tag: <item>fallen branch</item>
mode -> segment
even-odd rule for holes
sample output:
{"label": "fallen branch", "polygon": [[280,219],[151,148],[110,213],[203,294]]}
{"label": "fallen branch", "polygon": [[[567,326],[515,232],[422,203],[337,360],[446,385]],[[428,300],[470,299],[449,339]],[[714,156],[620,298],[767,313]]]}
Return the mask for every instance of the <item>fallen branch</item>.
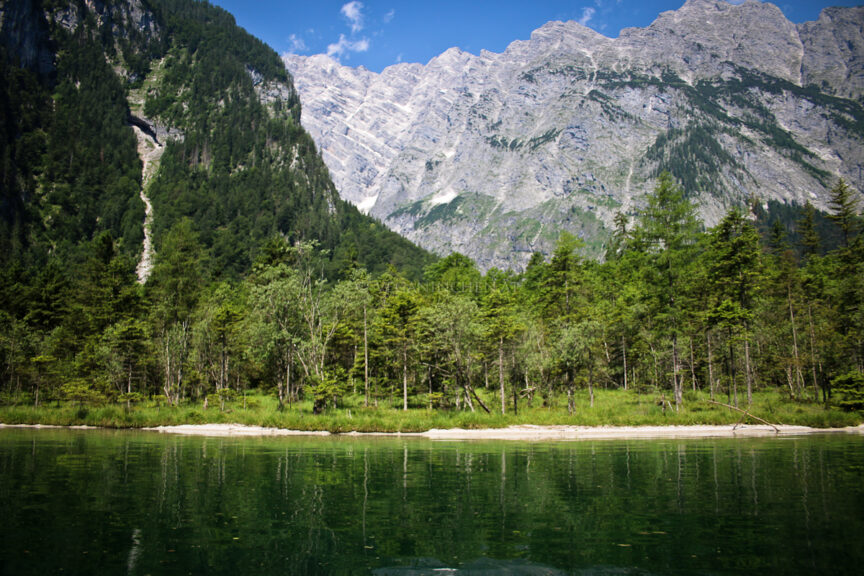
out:
{"label": "fallen branch", "polygon": [[471,386],[467,386],[467,388],[487,414],[491,413],[489,409],[478,395],[476,391]]}
{"label": "fallen branch", "polygon": [[765,425],[772,427],[776,433],[780,432],[779,428],[775,425],[744,410],[731,405],[730,405],[712,400],[708,400],[709,403],[725,407],[732,410],[739,412]]}

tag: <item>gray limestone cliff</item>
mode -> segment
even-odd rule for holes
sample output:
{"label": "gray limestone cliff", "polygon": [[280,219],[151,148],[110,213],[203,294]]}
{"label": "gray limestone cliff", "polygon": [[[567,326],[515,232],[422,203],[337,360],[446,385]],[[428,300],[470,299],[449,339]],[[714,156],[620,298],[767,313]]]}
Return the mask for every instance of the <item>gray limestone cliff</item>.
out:
{"label": "gray limestone cliff", "polygon": [[662,170],[669,170],[697,200],[703,217],[710,226],[731,206],[754,198],[826,206],[826,192],[841,175],[858,188],[864,155],[864,7],[825,9],[817,21],[794,25],[772,4],[750,1],[738,6],[711,0],[690,0],[678,10],[663,13],[648,28],[624,30],[612,40],[574,22],[550,22],[534,32],[529,40],[513,42],[505,52],[474,55],[452,48],[425,64],[396,64],[379,73],[343,66],[327,56],[284,56],[303,103],[303,123],[315,139],[343,197],[413,241],[442,255],[456,250],[475,258],[481,267],[522,267],[533,251],[548,252],[562,229],[578,233],[598,255],[616,212],[635,213]]}

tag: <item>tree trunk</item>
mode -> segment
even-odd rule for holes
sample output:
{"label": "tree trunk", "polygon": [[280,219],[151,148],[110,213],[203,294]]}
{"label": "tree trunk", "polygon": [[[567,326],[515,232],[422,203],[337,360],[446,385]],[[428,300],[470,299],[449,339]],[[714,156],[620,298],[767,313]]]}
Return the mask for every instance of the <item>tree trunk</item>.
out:
{"label": "tree trunk", "polygon": [[690,351],[690,365],[692,388],[695,393],[697,391],[697,387],[695,371],[695,359],[693,338],[691,334],[689,337]]}
{"label": "tree trunk", "polygon": [[466,385],[462,386],[462,391],[463,392],[466,404],[468,405],[472,413],[475,412],[475,408],[471,399],[471,395],[469,391],[469,386]]}
{"label": "tree trunk", "polygon": [[501,411],[502,415],[506,414],[506,403],[503,370],[504,357],[503,346],[503,336],[499,340],[499,360],[498,364],[499,372],[499,383],[501,399]]}
{"label": "tree trunk", "polygon": [[679,363],[677,347],[677,334],[673,334],[672,343],[673,380],[673,388],[675,399],[675,405],[676,413],[679,409],[683,402],[683,387],[680,381],[678,371],[679,367]]}
{"label": "tree trunk", "polygon": [[[731,380],[730,385],[731,391],[734,395],[734,404],[736,408],[738,407],[736,374],[735,373],[734,345],[731,330],[728,337],[729,347],[729,367]],[[727,396],[729,396],[730,391],[727,391]]]}
{"label": "tree trunk", "polygon": [[364,342],[364,406],[369,407],[369,377],[368,354],[368,343],[367,320],[367,309],[364,303],[363,314],[363,319],[364,323],[363,326],[364,334],[363,333]]}
{"label": "tree trunk", "polygon": [[163,391],[169,406],[173,404],[171,391],[172,387],[172,377],[170,343],[170,337],[167,333],[163,336],[165,340],[164,344],[165,364],[165,368],[163,386]]}
{"label": "tree trunk", "polygon": [[795,365],[796,377],[796,385],[799,390],[799,393],[802,393],[804,388],[803,377],[801,369],[801,364],[797,340],[797,332],[791,296],[791,288],[787,285],[787,297],[790,319],[790,323],[792,331],[793,355]]}
{"label": "tree trunk", "polygon": [[470,393],[487,414],[491,413],[489,409],[482,400],[476,392],[473,387],[469,385],[466,387]]}
{"label": "tree trunk", "polygon": [[[817,366],[815,351],[815,332],[812,319],[812,310],[811,312],[812,305],[808,303],[808,317],[811,364],[811,368],[814,391],[814,400],[818,402],[819,398],[819,390],[816,370]],[[820,373],[821,371],[821,364],[820,366]],[[824,396],[824,390],[823,392],[823,398]]]}
{"label": "tree trunk", "polygon": [[626,339],[622,335],[622,346],[623,368],[623,386],[625,391],[628,390],[627,360]]}
{"label": "tree trunk", "polygon": [[747,399],[748,407],[752,406],[752,378],[750,362],[749,347],[749,335],[745,335],[744,343],[745,359],[745,376],[747,392]]}
{"label": "tree trunk", "polygon": [[715,388],[715,384],[713,374],[713,363],[711,341],[710,330],[706,334],[707,345],[708,361],[709,381],[709,385],[710,397],[712,401],[714,400]]}
{"label": "tree trunk", "polygon": [[[408,405],[407,382],[408,382],[407,375],[407,345],[403,345],[403,411],[408,411]],[[473,412],[473,406],[472,409]]]}

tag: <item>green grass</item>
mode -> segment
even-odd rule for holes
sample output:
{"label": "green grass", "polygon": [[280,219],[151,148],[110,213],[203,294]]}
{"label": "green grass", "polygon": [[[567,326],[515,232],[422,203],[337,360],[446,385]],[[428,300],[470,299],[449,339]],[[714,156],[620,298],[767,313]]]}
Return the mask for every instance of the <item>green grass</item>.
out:
{"label": "green grass", "polygon": [[[113,428],[136,428],[165,425],[217,423],[232,423],[302,430],[326,430],[334,433],[357,432],[418,432],[436,428],[495,428],[518,424],[551,425],[614,426],[736,424],[743,416],[724,407],[708,404],[708,394],[688,392],[681,412],[659,407],[659,394],[616,390],[596,390],[594,408],[590,407],[586,390],[578,391],[575,414],[568,414],[564,395],[553,398],[549,406],[542,406],[542,401],[536,397],[530,407],[526,400],[521,402],[518,415],[512,414],[512,405],[508,405],[508,414],[500,415],[500,402],[492,391],[481,390],[480,394],[493,413],[488,415],[477,406],[475,413],[468,410],[431,410],[419,405],[413,406],[406,412],[381,400],[378,407],[364,407],[362,397],[353,396],[343,399],[338,408],[330,408],[320,415],[313,415],[311,401],[296,403],[279,411],[274,397],[257,394],[247,396],[245,409],[242,399],[227,405],[224,412],[214,405],[205,410],[200,404],[190,402],[173,408],[156,402],[144,402],[127,409],[125,405],[113,404],[94,406],[54,402],[37,408],[23,404],[0,406],[0,422],[7,424],[85,425]],[[803,425],[820,428],[854,426],[864,422],[861,412],[848,412],[814,403],[793,401],[776,391],[762,391],[755,394],[751,413],[775,424]],[[747,408],[742,398],[741,407]]]}

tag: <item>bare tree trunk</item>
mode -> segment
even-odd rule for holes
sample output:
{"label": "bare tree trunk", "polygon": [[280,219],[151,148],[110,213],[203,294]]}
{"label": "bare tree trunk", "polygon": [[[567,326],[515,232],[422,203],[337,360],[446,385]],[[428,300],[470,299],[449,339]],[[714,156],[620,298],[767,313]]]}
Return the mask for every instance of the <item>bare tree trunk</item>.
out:
{"label": "bare tree trunk", "polygon": [[787,377],[787,383],[790,390],[790,394],[793,399],[795,395],[792,374],[792,367],[787,365],[786,369]]}
{"label": "bare tree trunk", "polygon": [[364,340],[364,395],[365,393],[364,402],[364,406],[369,407],[369,376],[368,353],[368,343],[367,320],[367,309],[364,302],[363,315],[363,322],[364,320],[363,328],[364,332],[363,336]]}
{"label": "bare tree trunk", "polygon": [[797,331],[795,322],[794,311],[791,296],[791,288],[787,285],[787,298],[789,310],[791,329],[792,327],[793,356],[795,365],[796,377],[796,384],[800,392],[803,392],[804,385],[797,340]]}
{"label": "bare tree trunk", "polygon": [[131,406],[131,401],[130,397],[132,388],[132,376],[133,372],[132,363],[130,360],[129,367],[127,377],[127,387],[126,391],[127,395],[126,403],[126,407],[128,410]]}
{"label": "bare tree trunk", "polygon": [[752,378],[750,362],[749,347],[749,335],[745,335],[744,343],[745,359],[745,375],[748,407],[752,406]]}
{"label": "bare tree trunk", "polygon": [[[729,353],[730,357],[729,361],[731,382],[730,387],[734,395],[734,404],[736,408],[738,407],[736,375],[734,353],[734,346],[731,331],[730,331],[728,340],[729,342]],[[727,396],[730,394],[727,390]]]}
{"label": "bare tree trunk", "polygon": [[[819,396],[819,390],[816,370],[817,366],[815,351],[815,332],[812,319],[812,314],[811,310],[812,306],[808,303],[808,315],[809,335],[810,345],[811,367],[814,391],[814,400],[818,402]],[[820,364],[820,373],[821,371],[821,362]]]}
{"label": "bare tree trunk", "polygon": [[683,387],[680,382],[678,373],[679,367],[679,363],[677,347],[677,335],[673,333],[672,344],[673,379],[673,387],[675,398],[675,405],[676,413],[679,409],[683,402]]}
{"label": "bare tree trunk", "polygon": [[491,413],[489,409],[482,400],[472,386],[470,385],[466,387],[468,391],[474,398],[487,414]]}
{"label": "bare tree trunk", "polygon": [[475,412],[475,408],[471,399],[471,394],[469,390],[469,386],[465,385],[462,388],[462,393],[464,394],[465,402],[469,407],[472,413]]}
{"label": "bare tree trunk", "polygon": [[179,405],[179,402],[183,394],[183,368],[184,362],[187,356],[188,344],[188,339],[189,321],[185,319],[181,324],[181,332],[180,353],[177,364],[177,384],[174,401],[175,405]]}
{"label": "bare tree trunk", "polygon": [[707,346],[708,360],[709,382],[710,397],[712,401],[714,400],[715,388],[715,384],[713,374],[713,362],[710,330],[706,334]]}
{"label": "bare tree trunk", "polygon": [[131,394],[132,390],[133,370],[133,365],[131,361],[129,363],[129,368],[127,378],[127,391],[126,389],[127,394]]}
{"label": "bare tree trunk", "polygon": [[695,361],[694,344],[692,335],[689,336],[690,352],[690,364],[691,378],[692,388],[695,393],[697,389],[695,370]]}
{"label": "bare tree trunk", "polygon": [[627,360],[626,339],[622,335],[622,346],[623,366],[624,378],[623,382],[625,391],[628,390]]}
{"label": "bare tree trunk", "polygon": [[[408,403],[407,384],[408,380],[407,375],[407,344],[403,346],[403,411],[408,411]],[[472,409],[473,412],[473,406]]]}
{"label": "bare tree trunk", "polygon": [[290,403],[291,386],[290,377],[290,360],[286,362],[285,371],[285,377],[284,384],[283,388],[279,392],[280,396],[279,400],[280,404],[280,407],[284,405],[286,398],[288,398]]}
{"label": "bare tree trunk", "polygon": [[166,331],[163,336],[164,340],[164,354],[165,366],[163,386],[163,391],[166,397],[166,399],[169,405],[173,405],[171,392],[172,384],[171,355],[170,350],[170,336]]}
{"label": "bare tree trunk", "polygon": [[498,364],[499,372],[499,383],[501,399],[501,411],[502,415],[506,414],[506,403],[503,370],[504,357],[503,344],[503,336],[499,340],[499,360]]}

